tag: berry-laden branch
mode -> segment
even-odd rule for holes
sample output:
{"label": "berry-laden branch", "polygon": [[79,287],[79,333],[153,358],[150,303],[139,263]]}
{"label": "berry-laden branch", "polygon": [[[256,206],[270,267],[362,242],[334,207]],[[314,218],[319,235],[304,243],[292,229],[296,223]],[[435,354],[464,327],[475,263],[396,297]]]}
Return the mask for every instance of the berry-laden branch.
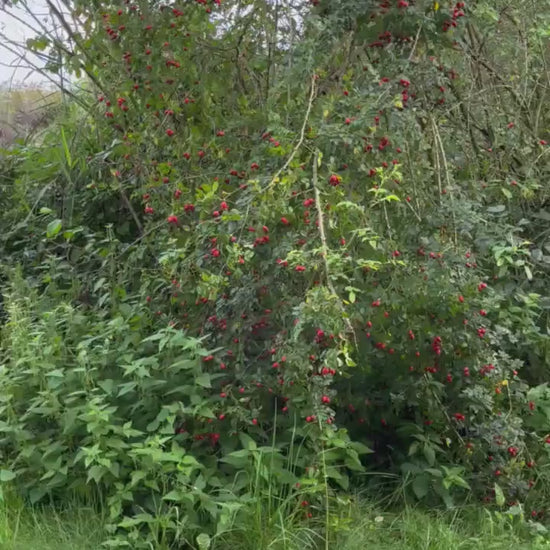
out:
{"label": "berry-laden branch", "polygon": [[346,312],[342,302],[331,280],[330,270],[327,257],[328,253],[328,248],[324,224],[324,217],[321,205],[321,201],[318,183],[318,173],[317,173],[319,158],[319,150],[315,149],[313,157],[312,175],[316,209],[318,217],[318,228],[321,241],[322,256],[328,288],[333,295],[337,298],[338,304],[342,314],[342,317],[349,331],[353,338],[356,349],[358,348],[358,344],[356,334],[351,322]]}

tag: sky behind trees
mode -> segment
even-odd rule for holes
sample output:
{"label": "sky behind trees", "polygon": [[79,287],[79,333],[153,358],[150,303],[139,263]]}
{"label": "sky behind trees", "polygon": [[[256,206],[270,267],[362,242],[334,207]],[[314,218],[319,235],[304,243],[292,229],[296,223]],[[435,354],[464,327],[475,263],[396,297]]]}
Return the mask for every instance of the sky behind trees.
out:
{"label": "sky behind trees", "polygon": [[28,10],[13,6],[2,6],[0,1],[0,32],[2,36],[0,43],[0,86],[5,87],[18,87],[28,85],[49,85],[48,81],[32,65],[43,66],[43,62],[38,58],[22,48],[16,48],[13,43],[9,43],[6,39],[24,45],[26,40],[36,35],[30,27],[36,27],[36,23],[29,12],[49,26],[51,21],[48,9],[45,0],[25,0]]}

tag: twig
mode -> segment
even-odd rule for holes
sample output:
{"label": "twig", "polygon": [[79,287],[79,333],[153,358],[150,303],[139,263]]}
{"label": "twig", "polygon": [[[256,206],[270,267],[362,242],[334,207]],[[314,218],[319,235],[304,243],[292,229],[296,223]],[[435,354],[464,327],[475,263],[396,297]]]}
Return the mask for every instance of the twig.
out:
{"label": "twig", "polygon": [[135,222],[139,232],[140,237],[143,233],[143,227],[135,210],[131,204],[123,189],[120,184],[119,190],[123,201],[130,212]]}
{"label": "twig", "polygon": [[15,234],[20,229],[27,225],[34,211],[38,205],[45,193],[50,188],[52,184],[51,183],[46,185],[40,190],[34,203],[24,220],[23,220],[16,225],[13,230],[8,233],[3,235],[2,238],[5,241]]}
{"label": "twig", "polygon": [[162,222],[152,227],[150,230],[146,231],[132,242],[117,256],[117,259],[120,259],[123,255],[142,241],[146,237],[158,231],[166,222]]}
{"label": "twig", "polygon": [[[72,39],[84,56],[93,67],[94,63],[94,59],[90,55],[86,47],[81,43],[76,34],[65,19],[63,15],[52,2],[51,0],[45,0],[50,9],[69,36]],[[90,70],[86,68],[85,64],[81,63],[81,67],[90,79],[103,94],[107,96],[109,95],[107,91],[96,77]]]}
{"label": "twig", "polygon": [[422,222],[422,218],[421,218],[420,214],[418,214],[408,200],[405,200],[405,204],[409,207],[419,222]]}
{"label": "twig", "polygon": [[358,349],[358,343],[355,331],[348,317],[341,300],[331,280],[330,270],[327,257],[328,255],[328,248],[324,224],[324,217],[321,205],[321,201],[318,184],[317,168],[319,157],[319,152],[316,148],[313,158],[312,176],[313,180],[313,187],[315,199],[315,203],[318,217],[318,228],[321,241],[322,255],[327,285],[332,294],[336,297],[341,311],[343,320],[353,337],[356,349]]}
{"label": "twig", "polygon": [[411,61],[415,51],[420,35],[423,25],[422,23],[419,27],[415,37],[415,39],[410,53],[408,59],[409,63]]}
{"label": "twig", "polygon": [[437,180],[439,195],[439,199],[440,207],[442,204],[442,189],[441,178],[440,167],[439,156],[438,145],[437,140],[435,134],[435,124],[432,119],[432,129],[434,136],[434,144],[435,146],[433,151],[434,157],[434,161],[435,165],[434,168],[436,172]]}
{"label": "twig", "polygon": [[299,140],[293,150],[291,154],[283,166],[277,172],[273,177],[271,181],[268,186],[268,188],[272,187],[278,179],[282,172],[286,170],[296,155],[303,143],[305,138],[305,133],[311,110],[315,98],[316,88],[316,75],[312,75],[311,88],[308,104],[301,131]]}
{"label": "twig", "polygon": [[[4,48],[14,55],[20,60],[27,62],[27,68],[31,68],[42,75],[50,81],[65,94],[70,96],[78,103],[82,106],[86,106],[79,97],[68,89],[61,88],[58,82],[50,76],[47,71],[30,61],[26,55],[17,51],[18,50],[14,47],[18,45],[11,41],[2,33],[0,33],[0,37],[5,41],[0,46]],[[8,46],[8,42],[12,47]],[[18,65],[19,68],[22,65]]]}
{"label": "twig", "polygon": [[454,423],[449,415],[447,410],[432,387],[425,372],[424,374],[424,379],[426,384],[432,395],[437,402],[440,407],[440,409],[443,413],[449,423],[449,424],[454,431],[461,443],[464,444],[464,440],[456,428]]}
{"label": "twig", "polygon": [[443,163],[447,185],[448,191],[451,198],[452,205],[451,212],[452,210],[452,215],[454,234],[454,240],[455,246],[458,246],[458,239],[456,223],[456,219],[454,205],[454,195],[451,186],[449,171],[447,163],[446,156],[443,144],[441,138],[434,120],[432,119],[433,128],[434,132],[434,136],[439,145],[441,152],[441,156]]}
{"label": "twig", "polygon": [[391,225],[389,219],[387,210],[386,203],[387,202],[383,201],[383,210],[387,227],[389,240],[392,240],[392,234]]}

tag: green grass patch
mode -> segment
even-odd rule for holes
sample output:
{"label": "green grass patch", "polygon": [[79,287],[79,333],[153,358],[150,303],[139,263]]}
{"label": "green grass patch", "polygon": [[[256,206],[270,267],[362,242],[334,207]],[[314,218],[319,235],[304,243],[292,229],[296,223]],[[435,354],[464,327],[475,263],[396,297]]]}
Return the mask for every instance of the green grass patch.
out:
{"label": "green grass patch", "polygon": [[101,518],[93,509],[84,507],[62,510],[57,510],[50,507],[38,508],[9,507],[5,505],[0,508],[0,549],[5,550],[96,550],[102,547],[101,543],[105,538],[104,524]]}
{"label": "green grass patch", "polygon": [[365,510],[360,508],[355,511],[355,518],[349,531],[340,534],[334,547],[345,550],[476,550],[530,550],[550,548],[550,539],[535,535],[525,522],[514,516],[491,513],[479,507],[468,509],[458,509],[453,512],[429,512],[413,509],[407,509],[397,513],[385,513],[372,509],[365,514]]}
{"label": "green grass patch", "polygon": [[[410,508],[394,512],[385,512],[375,506],[362,503],[352,505],[331,516],[329,525],[331,533],[328,547],[324,538],[326,523],[313,515],[312,519],[276,517],[277,512],[270,518],[262,516],[261,522],[254,512],[240,517],[229,534],[212,540],[211,550],[322,550],[328,549],[345,550],[536,550],[550,549],[550,536],[540,533],[536,535],[534,526],[520,517],[504,513],[490,512],[479,507],[463,508],[448,512],[428,511]],[[91,507],[70,507],[66,509],[10,507],[4,504],[0,509],[0,549],[5,550],[94,550],[102,548],[101,542],[106,538],[105,521]]]}

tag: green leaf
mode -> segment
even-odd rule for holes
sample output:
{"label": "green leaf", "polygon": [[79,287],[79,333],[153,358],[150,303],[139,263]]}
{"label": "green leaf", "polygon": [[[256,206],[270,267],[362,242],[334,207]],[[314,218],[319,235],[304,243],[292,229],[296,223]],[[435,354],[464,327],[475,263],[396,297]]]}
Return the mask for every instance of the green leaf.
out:
{"label": "green leaf", "polygon": [[205,533],[202,533],[197,536],[196,540],[198,547],[199,550],[208,550],[210,547],[211,543],[211,539],[209,535]]}
{"label": "green leaf", "polygon": [[256,450],[257,446],[256,442],[248,435],[242,432],[240,433],[239,434],[239,439],[244,449],[251,450]]}
{"label": "green leaf", "polygon": [[182,492],[179,490],[172,490],[162,497],[163,499],[164,500],[178,502],[182,500]]}
{"label": "green leaf", "polygon": [[466,480],[460,476],[453,476],[452,479],[454,485],[465,488],[466,489],[470,489],[470,486]]}
{"label": "green leaf", "polygon": [[360,442],[350,442],[349,444],[351,448],[355,450],[358,454],[370,454],[374,452],[374,451],[367,446]]}
{"label": "green leaf", "polygon": [[46,235],[48,238],[52,238],[56,236],[60,231],[62,227],[62,221],[59,219],[55,219],[48,224],[47,228]]}
{"label": "green leaf", "polygon": [[65,375],[62,369],[55,369],[46,373],[46,376],[56,377],[63,378]]}
{"label": "green leaf", "polygon": [[505,497],[503,492],[499,485],[496,483],[494,484],[495,496],[495,501],[497,505],[497,506],[502,507],[505,503]]}
{"label": "green leaf", "polygon": [[430,481],[429,476],[424,474],[415,477],[412,484],[413,491],[416,497],[420,500],[424,498],[427,494],[429,490],[430,486]]}
{"label": "green leaf", "polygon": [[67,141],[64,129],[65,128],[61,127],[61,139],[67,164],[71,169],[72,167],[72,159],[69,147]]}
{"label": "green leaf", "polygon": [[435,464],[435,451],[432,445],[425,445],[423,451],[425,457],[429,465],[432,466]]}
{"label": "green leaf", "polygon": [[88,471],[88,476],[87,480],[88,482],[92,479],[97,483],[100,481],[105,472],[105,468],[103,466],[97,465],[93,465]]}
{"label": "green leaf", "polygon": [[501,188],[501,190],[504,195],[507,199],[511,200],[513,197],[512,193],[507,189],[505,188]]}
{"label": "green leaf", "polygon": [[29,496],[30,503],[33,504],[37,503],[40,500],[46,495],[47,491],[45,488],[41,487],[36,487],[30,491]]}
{"label": "green leaf", "polygon": [[210,374],[206,373],[201,374],[195,378],[195,383],[200,386],[206,388],[211,388],[211,379]]}
{"label": "green leaf", "polygon": [[232,452],[218,460],[225,462],[237,468],[244,468],[247,466],[249,457],[251,456],[251,452],[247,449],[244,449]]}
{"label": "green leaf", "polygon": [[12,480],[16,478],[16,474],[12,471],[10,470],[6,470],[2,469],[1,471],[0,469],[0,482],[7,482]]}
{"label": "green leaf", "polygon": [[413,463],[407,462],[406,462],[401,465],[401,469],[404,474],[410,473],[412,474],[416,474],[420,472],[422,472],[421,471],[420,467]]}
{"label": "green leaf", "polygon": [[26,40],[26,45],[30,50],[39,51],[41,52],[45,50],[49,44],[49,40],[44,36],[32,38]]}

